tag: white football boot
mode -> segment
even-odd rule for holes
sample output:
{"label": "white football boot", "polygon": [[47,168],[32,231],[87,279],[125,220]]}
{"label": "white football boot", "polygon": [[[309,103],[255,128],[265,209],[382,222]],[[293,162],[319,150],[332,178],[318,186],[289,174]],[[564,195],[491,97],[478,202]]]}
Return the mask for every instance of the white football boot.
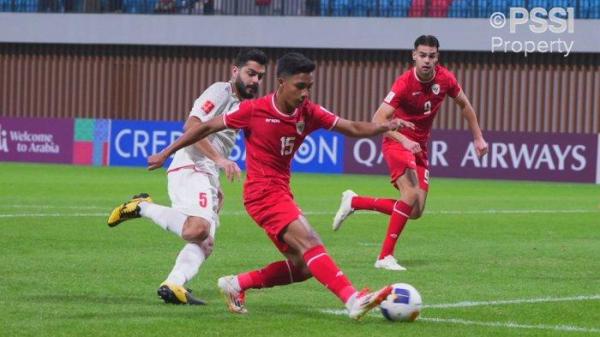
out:
{"label": "white football boot", "polygon": [[225,276],[218,279],[218,286],[225,299],[229,311],[233,313],[242,314],[246,314],[247,310],[245,306],[245,293],[240,290],[239,284],[237,280],[237,276],[229,275],[230,276]]}
{"label": "white football boot", "polygon": [[349,317],[358,321],[372,309],[376,307],[387,298],[390,293],[392,292],[393,288],[392,286],[388,285],[377,291],[369,293],[367,289],[357,292],[350,297],[346,303],[346,308],[347,308]]}
{"label": "white football boot", "polygon": [[377,260],[374,264],[375,268],[383,269],[395,271],[404,271],[407,269],[396,262],[398,261],[391,255],[389,255],[381,259]]}
{"label": "white football boot", "polygon": [[358,195],[351,190],[345,190],[342,194],[341,202],[338,211],[337,211],[332,224],[332,228],[335,232],[340,228],[344,220],[355,211],[351,206],[353,196],[354,197]]}

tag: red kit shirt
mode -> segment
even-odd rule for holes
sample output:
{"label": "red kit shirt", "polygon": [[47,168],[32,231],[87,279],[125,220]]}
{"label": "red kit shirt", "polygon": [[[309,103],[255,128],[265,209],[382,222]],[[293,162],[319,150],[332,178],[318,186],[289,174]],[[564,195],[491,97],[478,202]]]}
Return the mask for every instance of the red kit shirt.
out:
{"label": "red kit shirt", "polygon": [[[418,79],[416,73],[416,68],[410,69],[397,78],[384,102],[395,108],[393,117],[409,121],[415,124],[415,130],[406,128],[399,131],[404,135],[410,139],[419,143],[422,148],[426,148],[434,118],[439,110],[444,99],[447,95],[453,98],[457,97],[461,90],[462,90],[455,77],[449,70],[442,66],[438,65],[435,68],[435,74],[432,80],[425,82]],[[383,142],[387,142],[394,141],[386,137]]]}
{"label": "red kit shirt", "polygon": [[275,93],[253,100],[243,101],[237,110],[232,111],[224,116],[224,123],[229,128],[244,130],[246,148],[247,186],[258,180],[268,179],[274,182],[289,185],[290,177],[290,166],[294,155],[307,135],[320,128],[332,129],[339,118],[319,105],[306,99],[292,114],[285,114],[279,111],[275,105]]}

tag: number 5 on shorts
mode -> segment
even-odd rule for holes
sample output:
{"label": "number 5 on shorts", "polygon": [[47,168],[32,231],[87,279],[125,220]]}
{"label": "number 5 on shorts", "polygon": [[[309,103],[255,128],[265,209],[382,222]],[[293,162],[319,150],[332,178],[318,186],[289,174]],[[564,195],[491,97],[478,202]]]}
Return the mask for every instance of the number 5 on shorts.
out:
{"label": "number 5 on shorts", "polygon": [[205,192],[200,192],[199,195],[199,206],[203,208],[205,208],[206,207],[208,202],[207,195]]}

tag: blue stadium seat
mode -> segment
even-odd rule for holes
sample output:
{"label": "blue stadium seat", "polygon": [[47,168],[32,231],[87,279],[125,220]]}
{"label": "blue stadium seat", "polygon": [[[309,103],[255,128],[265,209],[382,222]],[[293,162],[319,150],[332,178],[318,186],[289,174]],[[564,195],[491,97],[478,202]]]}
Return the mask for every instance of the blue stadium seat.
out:
{"label": "blue stadium seat", "polygon": [[529,0],[527,8],[530,9],[537,7],[540,7],[548,9],[550,7],[549,5],[549,1],[547,0]]}
{"label": "blue stadium seat", "polygon": [[[123,9],[122,9],[124,13],[153,13],[156,7],[157,0],[123,0]],[[182,5],[178,2],[175,2],[176,7],[180,7]],[[173,12],[175,12],[175,8],[174,10]]]}
{"label": "blue stadium seat", "polygon": [[512,7],[526,7],[526,5],[525,0],[509,0],[508,3],[509,8]]}
{"label": "blue stadium seat", "polygon": [[349,4],[349,11],[351,16],[361,16],[359,17],[374,16],[376,9],[376,5],[373,1],[367,0],[352,0]]}
{"label": "blue stadium seat", "polygon": [[0,0],[0,12],[7,12],[11,11],[11,0]]}
{"label": "blue stadium seat", "polygon": [[8,1],[9,5],[9,11],[20,12],[37,12],[38,10],[38,0],[10,0]]}
{"label": "blue stadium seat", "polygon": [[350,16],[350,4],[349,0],[321,0],[321,16]]}
{"label": "blue stadium seat", "polygon": [[590,1],[590,4],[587,17],[590,19],[600,19],[600,2],[593,0],[594,1]]}
{"label": "blue stadium seat", "polygon": [[384,16],[401,17],[407,17],[409,9],[412,4],[412,0],[391,0],[382,5],[382,11]]}
{"label": "blue stadium seat", "polygon": [[454,0],[451,5],[449,9],[449,12],[448,16],[451,17],[461,17],[463,18],[473,16],[471,15],[472,11],[471,1],[469,0]]}
{"label": "blue stadium seat", "polygon": [[474,7],[474,17],[482,18],[486,18],[490,16],[493,12],[491,10],[490,1],[486,0],[475,0]]}

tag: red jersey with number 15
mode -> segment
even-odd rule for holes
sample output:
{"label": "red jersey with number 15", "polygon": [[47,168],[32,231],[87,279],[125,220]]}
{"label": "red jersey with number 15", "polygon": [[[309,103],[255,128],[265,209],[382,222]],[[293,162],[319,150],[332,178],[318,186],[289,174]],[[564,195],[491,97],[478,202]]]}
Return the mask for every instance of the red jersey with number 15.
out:
{"label": "red jersey with number 15", "polygon": [[272,183],[284,184],[289,185],[291,160],[307,135],[320,128],[332,129],[338,121],[338,117],[319,105],[306,100],[290,114],[280,112],[275,105],[275,93],[257,99],[243,101],[238,108],[224,115],[224,122],[227,128],[240,129],[244,130],[246,149],[246,160],[247,172],[246,187],[254,182],[268,179]]}
{"label": "red jersey with number 15", "polygon": [[[412,68],[407,71],[397,78],[384,102],[395,108],[394,117],[409,121],[415,124],[415,129],[404,128],[400,132],[410,139],[419,143],[422,148],[426,148],[434,118],[439,110],[444,99],[447,95],[453,98],[457,97],[461,90],[462,90],[455,77],[449,70],[442,66],[436,64],[434,78],[430,81],[424,82],[417,78],[416,72],[416,68]],[[384,142],[395,141],[385,137]]]}

